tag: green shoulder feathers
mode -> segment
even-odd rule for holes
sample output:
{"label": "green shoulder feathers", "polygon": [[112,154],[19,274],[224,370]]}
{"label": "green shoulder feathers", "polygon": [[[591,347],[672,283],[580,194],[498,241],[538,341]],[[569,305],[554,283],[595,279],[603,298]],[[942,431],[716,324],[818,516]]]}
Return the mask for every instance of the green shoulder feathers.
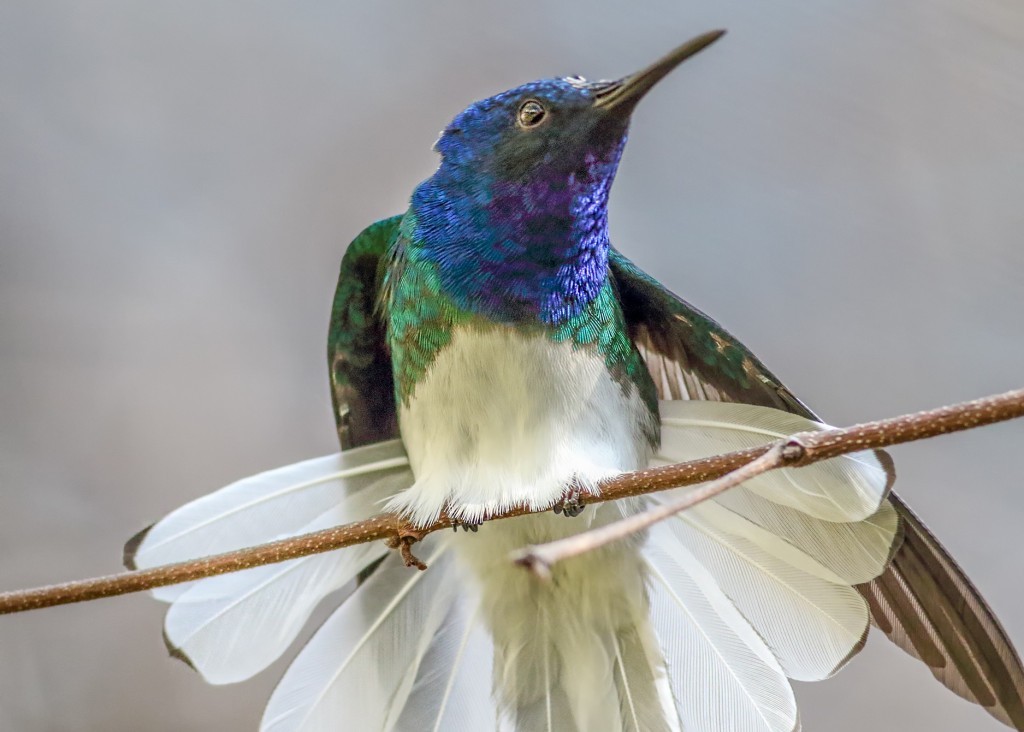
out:
{"label": "green shoulder feathers", "polygon": [[374,223],[361,232],[350,244],[343,257],[333,304],[328,336],[328,361],[334,411],[341,447],[348,448],[391,438],[398,435],[391,361],[386,347],[385,324],[378,311],[380,286],[390,247],[396,236],[402,216],[398,215]]}

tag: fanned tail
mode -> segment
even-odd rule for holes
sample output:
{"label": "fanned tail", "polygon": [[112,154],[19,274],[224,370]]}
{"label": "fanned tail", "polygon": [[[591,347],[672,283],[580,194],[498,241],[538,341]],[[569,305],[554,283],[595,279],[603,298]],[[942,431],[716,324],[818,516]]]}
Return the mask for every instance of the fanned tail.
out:
{"label": "fanned tail", "polygon": [[[705,732],[728,729],[793,732],[800,724],[788,679],[821,679],[833,673],[861,648],[868,626],[868,604],[854,586],[873,581],[890,560],[901,526],[889,499],[886,471],[870,452],[763,477],[656,527],[645,542],[629,541],[566,563],[550,584],[540,585],[507,562],[508,551],[540,538],[620,517],[636,505],[624,502],[593,507],[579,520],[543,515],[497,522],[485,533],[428,537],[418,552],[430,565],[426,572],[411,571],[392,555],[317,630],[284,675],[265,710],[262,732],[323,732],[340,728],[398,730],[497,729],[514,731]],[[130,545],[128,555],[140,567],[209,554],[364,517],[413,480],[400,442],[392,441],[290,466],[233,484],[171,514]],[[318,602],[386,554],[382,545],[367,545],[201,581],[155,594],[172,604],[165,623],[168,642],[210,681],[227,684],[260,671],[288,648]],[[655,462],[677,461],[771,441],[779,435],[821,427],[815,423],[765,408],[693,402],[664,403],[663,444]]]}
{"label": "fanned tail", "polygon": [[[430,564],[427,572],[410,571],[380,543],[362,545],[158,590],[153,594],[170,604],[164,634],[172,653],[184,659],[212,683],[233,683],[258,673],[288,649],[321,599],[352,581],[361,570],[383,558],[383,562],[314,634],[283,676],[266,708],[261,728],[266,732],[314,732],[339,728],[396,730],[503,729],[520,732],[604,729],[616,732],[677,732],[680,728],[656,645],[642,613],[608,633],[585,622],[558,624],[573,615],[574,607],[560,603],[561,589],[541,588],[555,602],[546,626],[529,601],[519,620],[522,633],[541,632],[544,643],[529,648],[504,646],[496,668],[493,635],[489,632],[477,590],[450,547],[461,542],[471,552],[486,539],[474,535],[428,537],[417,552]],[[391,441],[299,463],[244,479],[180,508],[130,541],[125,551],[128,565],[142,568],[225,551],[367,517],[413,480],[401,442]],[[536,584],[507,563],[504,547],[499,560],[525,587]],[[561,517],[540,517],[566,529],[574,525]],[[628,581],[642,596],[642,579],[634,575]],[[599,608],[607,597],[588,597]],[[622,515],[609,506],[603,513]]]}

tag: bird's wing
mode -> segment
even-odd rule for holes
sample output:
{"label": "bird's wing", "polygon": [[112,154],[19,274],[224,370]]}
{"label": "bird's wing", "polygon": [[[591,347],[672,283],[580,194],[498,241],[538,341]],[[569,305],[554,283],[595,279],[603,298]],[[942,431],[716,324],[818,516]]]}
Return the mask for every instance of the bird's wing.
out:
{"label": "bird's wing", "polygon": [[875,581],[858,587],[869,603],[874,624],[901,648],[926,663],[936,678],[960,696],[985,707],[990,714],[1016,730],[1024,730],[1024,669],[1017,653],[998,620],[979,592],[941,544],[899,497],[893,494],[890,499],[900,515],[904,530],[904,540],[888,570]]}
{"label": "bird's wing", "polygon": [[[1024,730],[1024,668],[1007,635],[982,597],[947,552],[901,499],[894,494],[889,497],[900,516],[904,538],[885,574],[857,588],[868,602],[874,624],[902,649],[926,663],[937,679],[960,696],[984,706],[990,714],[1017,730]],[[816,420],[814,413],[779,382],[753,354],[712,319],[674,295],[616,250],[611,251],[609,263],[631,337],[645,360],[662,400],[688,399],[733,402],[773,407]],[[881,450],[880,457],[893,480],[892,462]]]}
{"label": "bird's wing", "polygon": [[379,310],[381,276],[390,246],[396,237],[402,215],[377,221],[365,229],[352,241],[343,257],[332,309],[328,338],[328,360],[333,404],[339,439],[343,449],[397,437],[398,433],[391,362],[386,343],[384,322]]}
{"label": "bird's wing", "polygon": [[665,400],[683,399],[737,402],[789,411],[811,419],[816,419],[812,412],[785,388],[752,353],[707,315],[679,299],[617,251],[611,250],[610,268],[622,305],[630,336],[644,358],[661,398]]}

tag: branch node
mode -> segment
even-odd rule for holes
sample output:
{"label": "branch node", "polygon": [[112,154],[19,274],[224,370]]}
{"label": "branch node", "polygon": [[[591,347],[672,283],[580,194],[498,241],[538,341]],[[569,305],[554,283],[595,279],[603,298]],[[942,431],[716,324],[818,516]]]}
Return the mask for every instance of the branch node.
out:
{"label": "branch node", "polygon": [[551,578],[551,563],[543,557],[534,545],[529,545],[511,554],[513,563],[526,569],[537,578],[548,582]]}
{"label": "branch node", "polygon": [[781,447],[780,456],[784,464],[791,465],[797,464],[804,460],[807,455],[807,449],[800,439],[803,435],[794,435],[785,442]]}

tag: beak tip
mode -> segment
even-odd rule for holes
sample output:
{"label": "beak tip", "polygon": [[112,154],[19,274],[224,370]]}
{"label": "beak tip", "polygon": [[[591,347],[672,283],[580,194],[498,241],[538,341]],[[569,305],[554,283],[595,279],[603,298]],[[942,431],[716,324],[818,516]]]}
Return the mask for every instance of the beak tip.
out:
{"label": "beak tip", "polygon": [[721,39],[727,33],[727,29],[723,28],[718,29],[706,32],[703,37],[707,45],[711,45]]}
{"label": "beak tip", "polygon": [[628,115],[642,96],[646,94],[659,80],[663,78],[681,63],[719,40],[726,32],[725,28],[708,31],[691,39],[641,71],[623,78],[600,92],[595,99],[595,106],[610,109],[617,108]]}

